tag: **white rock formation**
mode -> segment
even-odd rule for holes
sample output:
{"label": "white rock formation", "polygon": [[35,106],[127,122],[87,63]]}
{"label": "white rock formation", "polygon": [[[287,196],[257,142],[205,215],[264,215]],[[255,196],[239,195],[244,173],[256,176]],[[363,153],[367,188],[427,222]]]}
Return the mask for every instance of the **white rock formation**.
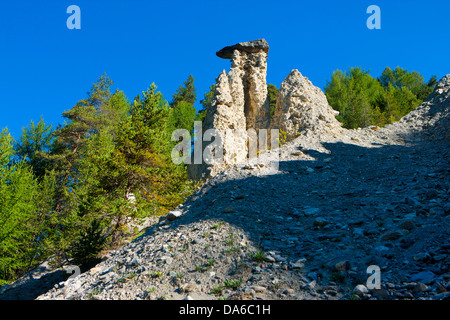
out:
{"label": "white rock formation", "polygon": [[[223,149],[215,149],[209,163],[193,164],[188,167],[189,176],[196,179],[203,179],[220,171],[230,165],[244,163],[248,158],[248,140],[247,129],[268,129],[270,110],[268,98],[266,77],[267,73],[267,56],[269,48],[265,39],[253,41],[226,47],[216,53],[220,58],[231,59],[231,68],[227,74],[224,70],[216,80],[215,95],[211,107],[208,111],[202,126],[203,135],[210,129],[214,128],[220,137]],[[208,142],[203,140],[202,147],[203,155],[208,147]],[[223,158],[214,159],[218,152],[223,152]]]}
{"label": "white rock formation", "polygon": [[270,123],[270,127],[278,129],[286,133],[287,141],[292,140],[303,131],[308,130],[312,130],[316,131],[323,130],[333,130],[341,127],[340,122],[336,120],[335,116],[339,114],[338,111],[333,110],[321,89],[315,86],[295,68],[286,78],[281,85],[278,93],[275,111]]}
{"label": "white rock formation", "polygon": [[[282,142],[287,142],[295,138],[300,131],[312,130],[316,132],[341,129],[341,124],[334,118],[338,113],[329,105],[323,92],[313,84],[297,70],[293,70],[283,82],[279,91],[274,116],[271,120],[266,77],[267,73],[267,59],[269,47],[264,39],[241,43],[221,49],[216,53],[218,57],[231,60],[231,68],[227,74],[224,70],[216,80],[215,96],[202,126],[202,134],[206,133],[208,129],[215,129],[221,140],[221,148],[215,148],[212,157],[212,161],[204,161],[210,159],[203,157],[203,164],[193,164],[188,166],[188,173],[191,178],[198,179],[205,179],[216,174],[231,165],[242,164],[264,149],[271,148],[271,134],[269,129],[279,129],[286,133]],[[202,155],[211,147],[210,140],[202,142]],[[266,142],[262,142],[261,136],[267,137]],[[219,155],[224,155],[218,159],[213,158]]]}

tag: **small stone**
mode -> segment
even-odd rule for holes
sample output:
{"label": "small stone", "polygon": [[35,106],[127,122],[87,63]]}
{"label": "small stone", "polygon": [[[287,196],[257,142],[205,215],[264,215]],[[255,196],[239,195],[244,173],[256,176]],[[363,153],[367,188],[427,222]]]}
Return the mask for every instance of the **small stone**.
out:
{"label": "small stone", "polygon": [[260,273],[264,271],[260,268],[262,267],[257,266],[253,268],[252,271],[254,273]]}
{"label": "small stone", "polygon": [[416,282],[412,282],[410,283],[405,283],[403,284],[403,288],[407,289],[408,290],[412,290],[417,284]]}
{"label": "small stone", "polygon": [[428,286],[421,282],[419,282],[414,286],[413,291],[418,292],[423,292],[428,290]]}
{"label": "small stone", "polygon": [[321,210],[318,208],[314,208],[310,207],[308,208],[303,209],[303,211],[304,215],[308,216],[316,214]]}
{"label": "small stone", "polygon": [[385,285],[388,289],[394,290],[395,288],[395,284],[394,284],[390,282],[386,282]]}
{"label": "small stone", "polygon": [[440,255],[435,255],[433,258],[434,261],[438,262],[446,259],[447,257],[447,255],[445,254],[438,254]]}
{"label": "small stone", "polygon": [[283,294],[287,295],[290,294],[295,294],[295,290],[291,288],[289,288],[285,290],[284,289]]}
{"label": "small stone", "polygon": [[381,238],[381,240],[386,241],[391,241],[396,240],[402,237],[403,235],[401,232],[397,231],[388,231],[390,232],[386,232]]}
{"label": "small stone", "polygon": [[369,292],[368,288],[364,285],[362,284],[360,284],[356,286],[355,287],[353,291],[353,293],[358,294],[356,295],[361,295],[368,294]]}
{"label": "small stone", "polygon": [[193,239],[192,242],[194,244],[200,244],[204,243],[204,240],[200,238],[195,238],[197,239]]}
{"label": "small stone", "polygon": [[278,262],[282,262],[286,261],[286,258],[283,257],[279,255],[274,255],[275,260]]}
{"label": "small stone", "polygon": [[296,152],[291,153],[291,155],[296,156],[303,156],[304,154],[304,153],[300,151],[296,151]]}
{"label": "small stone", "polygon": [[235,208],[231,206],[226,207],[223,211],[223,213],[233,213],[235,212]]}
{"label": "small stone", "polygon": [[127,264],[127,265],[131,266],[135,266],[140,264],[140,259],[136,256],[131,257],[128,261]]}
{"label": "small stone", "polygon": [[429,271],[424,271],[420,272],[411,276],[411,281],[417,282],[421,282],[425,284],[427,284],[431,283],[434,278],[436,278],[436,276],[433,272]]}
{"label": "small stone", "polygon": [[108,268],[104,270],[101,272],[101,274],[102,276],[107,274],[112,271],[110,270],[113,268]]}
{"label": "small stone", "polygon": [[173,258],[168,256],[164,256],[160,259],[163,261],[167,264],[169,265],[173,262]]}
{"label": "small stone", "polygon": [[317,226],[322,227],[327,225],[328,224],[328,220],[327,222],[324,218],[321,217],[317,217],[319,218],[316,218],[314,222],[314,226]]}
{"label": "small stone", "polygon": [[187,295],[187,296],[182,299],[184,300],[194,300],[191,296]]}
{"label": "small stone", "polygon": [[414,297],[414,296],[411,292],[407,291],[403,292],[396,292],[395,294],[397,298],[408,299],[413,299]]}
{"label": "small stone", "polygon": [[166,214],[166,216],[165,216],[168,221],[173,221],[178,218],[182,215],[182,212],[178,210],[173,210],[175,211],[172,211]]}
{"label": "small stone", "polygon": [[374,250],[379,254],[382,256],[383,256],[389,252],[391,250],[388,247],[381,245],[374,248]]}
{"label": "small stone", "polygon": [[341,261],[335,264],[334,266],[336,270],[341,271],[346,271],[350,270],[351,266],[351,263],[349,261],[345,260],[346,261]]}
{"label": "small stone", "polygon": [[381,289],[372,289],[371,292],[372,295],[378,298],[384,299],[389,297],[390,295],[389,291],[388,290],[384,288],[379,288]]}
{"label": "small stone", "polygon": [[255,293],[255,291],[250,287],[245,287],[244,290],[244,294],[249,295],[254,295]]}
{"label": "small stone", "polygon": [[195,284],[189,283],[190,284],[186,284],[183,288],[183,291],[186,293],[193,292],[195,290],[196,286]]}
{"label": "small stone", "polygon": [[90,275],[94,275],[94,274],[102,272],[102,268],[98,267],[94,267],[93,269],[92,267],[89,271]]}
{"label": "small stone", "polygon": [[337,295],[337,291],[335,290],[329,290],[325,292],[327,293],[326,294],[330,295],[331,296],[336,296]]}
{"label": "small stone", "polygon": [[358,220],[354,220],[348,223],[350,225],[358,226],[364,224],[365,220],[363,219],[356,219]]}
{"label": "small stone", "polygon": [[267,289],[265,287],[256,285],[254,286],[253,286],[250,288],[254,290],[254,291],[258,293],[259,292],[265,292]]}
{"label": "small stone", "polygon": [[298,259],[296,262],[292,263],[291,262],[291,267],[294,269],[300,269],[304,267],[305,266],[306,258],[301,258],[302,259]]}
{"label": "small stone", "polygon": [[415,222],[412,220],[408,219],[401,222],[398,226],[400,229],[404,229],[410,231],[415,228]]}
{"label": "small stone", "polygon": [[314,280],[302,286],[302,288],[307,290],[311,290],[315,288],[317,283],[316,280]]}
{"label": "small stone", "polygon": [[406,204],[413,206],[419,207],[419,208],[423,207],[422,203],[420,203],[417,199],[410,197],[406,197],[404,201],[405,201]]}
{"label": "small stone", "polygon": [[427,261],[431,259],[431,256],[427,253],[418,253],[413,256],[413,260],[416,261],[423,261],[421,262]]}
{"label": "small stone", "polygon": [[417,214],[414,212],[410,213],[409,213],[404,216],[405,219],[409,220],[413,219],[417,217]]}

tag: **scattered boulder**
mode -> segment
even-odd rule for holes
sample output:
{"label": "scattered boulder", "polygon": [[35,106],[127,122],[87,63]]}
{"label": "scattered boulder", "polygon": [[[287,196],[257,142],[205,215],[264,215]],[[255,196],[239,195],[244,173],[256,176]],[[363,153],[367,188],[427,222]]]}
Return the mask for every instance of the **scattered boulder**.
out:
{"label": "scattered boulder", "polygon": [[183,214],[182,211],[178,210],[173,210],[175,211],[170,211],[170,212],[165,215],[167,216],[165,216],[167,220],[172,221],[173,221],[178,218]]}
{"label": "scattered boulder", "polygon": [[335,270],[340,271],[349,271],[352,266],[351,262],[347,260],[346,260],[338,262],[334,266]]}
{"label": "scattered boulder", "polygon": [[415,222],[412,220],[410,218],[399,223],[398,227],[401,229],[404,229],[410,231],[414,229],[415,227]]}
{"label": "scattered boulder", "polygon": [[357,284],[359,285],[356,285],[353,291],[354,294],[361,296],[368,294],[369,294],[369,290],[368,289],[365,285],[361,284]]}
{"label": "scattered boulder", "polygon": [[393,241],[398,239],[402,237],[403,235],[403,233],[399,231],[395,230],[396,231],[389,231],[383,234],[381,238],[381,240],[386,241]]}

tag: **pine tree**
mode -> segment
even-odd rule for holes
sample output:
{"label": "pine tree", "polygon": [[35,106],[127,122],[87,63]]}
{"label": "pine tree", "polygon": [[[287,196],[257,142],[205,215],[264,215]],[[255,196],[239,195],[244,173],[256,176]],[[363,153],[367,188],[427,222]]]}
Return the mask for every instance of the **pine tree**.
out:
{"label": "pine tree", "polygon": [[424,83],[424,79],[417,71],[409,72],[398,67],[394,70],[387,67],[378,79],[373,78],[368,72],[359,68],[351,68],[345,73],[338,70],[334,72],[331,77],[331,81],[327,82],[325,89],[326,96],[331,106],[340,112],[340,115],[336,118],[344,123],[344,127],[349,128],[365,127],[371,125],[383,125],[397,121],[403,116],[418,106],[429,94],[433,89],[434,82],[432,77],[428,83]]}
{"label": "pine tree", "polygon": [[186,129],[192,133],[193,129],[194,122],[197,112],[194,106],[196,99],[196,90],[194,84],[194,79],[191,74],[184,83],[184,85],[179,87],[176,92],[173,96],[170,105],[170,109],[168,115],[168,128],[171,132],[177,129]]}
{"label": "pine tree", "polygon": [[204,94],[204,98],[200,101],[202,107],[199,111],[196,118],[196,121],[202,121],[204,120],[206,116],[207,110],[211,107],[215,93],[215,90],[216,84],[214,84],[209,87],[209,91]]}
{"label": "pine tree", "polygon": [[32,267],[38,256],[46,258],[47,254],[45,243],[42,238],[48,230],[46,221],[51,213],[52,186],[50,180],[45,178],[40,184],[33,176],[32,168],[23,160],[19,162],[13,162],[14,153],[13,148],[13,139],[5,128],[0,134],[0,284],[14,280],[24,272]]}
{"label": "pine tree", "polygon": [[192,105],[194,105],[196,101],[196,89],[194,85],[194,79],[192,75],[189,75],[188,79],[183,83],[184,85],[179,87],[176,92],[173,96],[172,100],[170,103],[170,107],[174,107],[177,104],[182,101],[186,102]]}
{"label": "pine tree", "polygon": [[[171,150],[173,143],[170,138],[170,128],[168,124],[169,108],[161,93],[156,91],[156,87],[153,83],[149,89],[140,96],[136,97],[130,111],[131,117],[119,124],[118,134],[114,142],[116,146],[111,156],[102,166],[105,175],[102,184],[109,191],[115,205],[115,211],[113,237],[113,243],[117,242],[123,229],[126,217],[136,215],[143,210],[148,214],[162,214],[180,202],[184,195],[183,190],[189,190],[185,167],[174,165],[171,160]],[[136,213],[129,205],[126,200],[131,192],[136,196]]]}
{"label": "pine tree", "polygon": [[180,101],[168,111],[168,129],[172,132],[177,129],[186,129],[192,133],[197,111],[194,106],[190,103],[185,101]]}
{"label": "pine tree", "polygon": [[35,176],[41,178],[45,175],[46,171],[50,169],[50,162],[44,155],[50,151],[54,140],[53,129],[51,125],[46,125],[42,117],[36,125],[32,120],[29,126],[22,129],[22,134],[19,141],[14,145],[15,153],[19,162],[23,160],[27,161],[32,168]]}
{"label": "pine tree", "polygon": [[63,126],[59,126],[55,133],[55,141],[51,151],[46,155],[55,170],[55,217],[52,222],[59,235],[58,243],[59,253],[63,255],[73,244],[78,235],[79,230],[85,230],[93,218],[97,218],[104,224],[109,224],[109,206],[104,196],[104,190],[101,184],[102,168],[98,166],[98,160],[94,157],[102,157],[104,162],[110,156],[114,147],[113,140],[118,134],[118,124],[128,118],[129,103],[123,92],[117,90],[111,94],[112,80],[103,74],[94,84],[88,94],[87,98],[81,100],[71,109],[63,113],[63,117],[67,119]]}

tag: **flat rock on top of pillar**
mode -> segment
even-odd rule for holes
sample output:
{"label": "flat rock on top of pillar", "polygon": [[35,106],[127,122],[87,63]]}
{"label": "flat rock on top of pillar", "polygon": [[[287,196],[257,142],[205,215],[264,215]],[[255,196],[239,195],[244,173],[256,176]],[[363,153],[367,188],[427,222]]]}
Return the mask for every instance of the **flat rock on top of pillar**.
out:
{"label": "flat rock on top of pillar", "polygon": [[231,59],[233,54],[234,50],[237,50],[249,53],[255,53],[261,51],[268,53],[269,49],[269,45],[265,39],[260,39],[256,40],[247,42],[243,42],[230,46],[225,47],[222,49],[216,52],[216,55],[221,58],[226,59]]}

